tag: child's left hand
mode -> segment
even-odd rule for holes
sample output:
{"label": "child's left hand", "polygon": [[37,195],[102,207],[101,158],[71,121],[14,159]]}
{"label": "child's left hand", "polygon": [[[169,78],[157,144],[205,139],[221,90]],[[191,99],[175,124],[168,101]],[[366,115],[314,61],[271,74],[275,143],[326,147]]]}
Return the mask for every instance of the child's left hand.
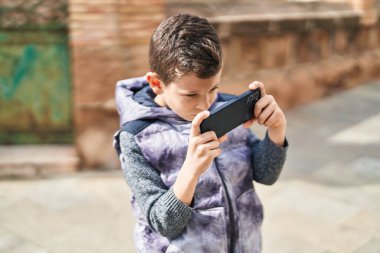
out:
{"label": "child's left hand", "polygon": [[244,127],[248,128],[256,121],[261,125],[265,125],[268,129],[268,133],[273,142],[280,146],[284,145],[286,123],[286,119],[284,114],[282,110],[278,105],[273,96],[266,94],[264,84],[260,82],[256,81],[249,85],[249,89],[253,90],[260,87],[261,91],[261,98],[257,102],[254,109],[254,118],[244,123]]}

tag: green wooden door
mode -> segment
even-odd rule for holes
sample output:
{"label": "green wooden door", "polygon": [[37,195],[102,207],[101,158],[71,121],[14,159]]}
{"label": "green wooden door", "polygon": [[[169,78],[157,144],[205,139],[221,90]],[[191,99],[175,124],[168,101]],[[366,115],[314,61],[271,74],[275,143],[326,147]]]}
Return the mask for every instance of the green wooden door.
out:
{"label": "green wooden door", "polygon": [[41,143],[72,143],[72,107],[69,56],[68,35],[66,22],[67,12],[67,5],[65,1],[9,1],[1,2],[0,11],[0,68],[0,144]]}

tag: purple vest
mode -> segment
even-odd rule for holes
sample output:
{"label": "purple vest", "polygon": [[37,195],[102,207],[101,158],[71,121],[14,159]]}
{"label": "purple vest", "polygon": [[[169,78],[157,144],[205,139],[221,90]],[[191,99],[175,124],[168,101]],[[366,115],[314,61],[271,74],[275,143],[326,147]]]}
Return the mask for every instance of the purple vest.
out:
{"label": "purple vest", "polygon": [[[221,144],[222,154],[214,160],[209,169],[201,176],[197,185],[193,201],[194,213],[182,234],[172,241],[151,230],[133,197],[132,204],[137,221],[135,232],[136,246],[139,252],[201,252],[214,253],[229,252],[229,243],[233,241],[234,252],[245,253],[252,252],[256,253],[261,252],[261,234],[260,230],[263,218],[263,211],[262,206],[253,186],[253,171],[251,159],[252,155],[248,142],[250,131],[241,126],[228,133],[228,141]],[[153,123],[135,135],[135,141],[148,161],[158,170],[165,185],[169,188],[173,185],[180,169],[184,162],[187,150],[191,123],[179,118],[173,111],[163,107],[147,107],[133,100],[133,94],[146,85],[144,78],[135,78],[118,82],[116,89],[116,101],[120,117],[120,125],[133,120],[145,118],[156,119]],[[215,102],[212,107],[217,106],[223,103]]]}

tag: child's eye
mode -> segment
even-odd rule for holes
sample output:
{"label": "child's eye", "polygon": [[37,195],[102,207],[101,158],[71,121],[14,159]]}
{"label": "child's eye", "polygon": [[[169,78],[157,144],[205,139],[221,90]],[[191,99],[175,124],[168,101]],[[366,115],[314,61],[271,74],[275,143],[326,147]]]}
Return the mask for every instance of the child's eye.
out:
{"label": "child's eye", "polygon": [[186,94],[187,97],[193,97],[197,95],[198,94]]}
{"label": "child's eye", "polygon": [[216,87],[214,88],[209,92],[212,92],[217,91],[218,87]]}

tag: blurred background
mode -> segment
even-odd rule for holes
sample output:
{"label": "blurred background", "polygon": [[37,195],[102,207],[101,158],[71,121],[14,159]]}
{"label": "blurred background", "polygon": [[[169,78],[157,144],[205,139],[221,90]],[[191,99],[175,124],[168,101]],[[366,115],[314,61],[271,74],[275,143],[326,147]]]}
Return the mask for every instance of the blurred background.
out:
{"label": "blurred background", "polygon": [[[129,206],[130,191],[124,181],[116,154],[112,146],[112,134],[120,127],[114,101],[114,88],[118,80],[144,75],[148,69],[148,43],[153,30],[165,17],[178,13],[190,13],[206,17],[215,26],[221,40],[225,57],[221,91],[237,94],[242,93],[253,80],[263,81],[268,92],[274,96],[287,115],[290,147],[287,162],[279,181],[271,187],[254,184],[264,204],[263,252],[378,253],[380,249],[380,6],[380,0],[229,0],[189,1],[179,0],[0,0],[0,252],[134,252],[132,235],[134,220]],[[266,130],[255,125],[251,128],[262,137]]]}

